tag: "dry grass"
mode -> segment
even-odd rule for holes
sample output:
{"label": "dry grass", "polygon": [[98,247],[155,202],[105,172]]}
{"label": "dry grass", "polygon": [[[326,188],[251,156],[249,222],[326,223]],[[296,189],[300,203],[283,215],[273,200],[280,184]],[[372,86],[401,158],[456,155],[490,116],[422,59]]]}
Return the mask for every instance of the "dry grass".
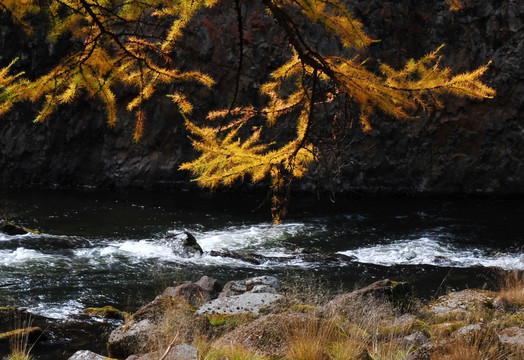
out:
{"label": "dry grass", "polygon": [[305,321],[301,320],[299,324],[297,321],[290,321],[287,325],[286,333],[288,348],[286,358],[290,360],[320,360],[329,358],[326,345],[332,342],[336,336],[336,329],[332,323],[308,314],[305,317]]}
{"label": "dry grass", "polygon": [[307,313],[308,320],[298,326],[293,323],[289,323],[288,336],[288,350],[284,359],[295,360],[320,360],[324,359],[345,360],[359,359],[392,360],[401,359],[407,354],[407,350],[401,346],[398,340],[406,335],[411,326],[406,326],[404,331],[398,327],[393,331],[384,331],[384,328],[390,328],[395,322],[397,311],[388,301],[367,296],[357,296],[344,300],[343,305],[346,314],[352,314],[348,316],[340,316],[338,312],[330,313],[328,317],[316,317],[314,313]]}
{"label": "dry grass", "polygon": [[257,353],[238,345],[232,345],[230,346],[225,346],[216,348],[212,348],[207,352],[203,358],[203,360],[221,360],[225,359],[234,360],[269,360],[269,358],[263,355]]}
{"label": "dry grass", "polygon": [[[172,302],[158,319],[159,328],[149,339],[151,351],[165,350],[175,334],[179,334],[177,341],[191,344],[198,348],[200,360],[216,360],[220,359],[241,360],[400,360],[417,347],[404,339],[408,335],[418,332],[429,337],[432,342],[427,348],[430,360],[513,360],[524,358],[519,350],[506,347],[500,343],[497,332],[507,327],[524,325],[523,311],[513,311],[524,305],[524,272],[503,272],[498,298],[507,306],[503,308],[493,307],[492,292],[488,301],[472,306],[460,320],[443,323],[433,315],[426,314],[417,307],[411,309],[401,308],[384,298],[376,298],[370,295],[352,296],[345,295],[337,296],[335,292],[326,288],[324,283],[288,283],[284,285],[284,298],[278,306],[270,307],[269,312],[258,317],[217,315],[196,317],[192,308],[179,302]],[[472,323],[481,328],[471,332],[461,333],[462,329]]]}
{"label": "dry grass", "polygon": [[498,298],[497,302],[505,308],[520,308],[524,306],[524,271],[512,270],[514,271],[501,271],[500,276],[500,289],[498,293]]}
{"label": "dry grass", "polygon": [[14,323],[14,330],[1,334],[0,336],[9,339],[11,353],[4,358],[7,360],[33,360],[34,358],[30,353],[33,347],[30,342],[34,342],[42,335],[42,329],[38,327],[32,327],[33,319],[30,317],[22,321],[23,320],[15,316]]}
{"label": "dry grass", "polygon": [[149,352],[163,352],[173,341],[176,337],[174,344],[191,343],[197,338],[201,337],[206,331],[206,321],[200,317],[195,316],[193,308],[186,302],[182,300],[175,299],[163,301],[162,306],[162,310],[156,314],[153,320],[156,325],[153,331],[149,332],[144,342],[148,345],[146,347]]}
{"label": "dry grass", "polygon": [[497,337],[496,333],[488,329],[484,329],[461,336],[457,336],[446,341],[443,345],[436,348],[430,356],[430,360],[501,360],[510,358],[511,354],[509,351],[503,349]]}
{"label": "dry grass", "polygon": [[288,276],[286,281],[283,282],[279,293],[285,296],[273,310],[278,311],[286,310],[292,307],[315,308],[324,305],[331,300],[338,294],[342,293],[342,289],[335,289],[326,282],[319,278],[305,279],[299,276]]}

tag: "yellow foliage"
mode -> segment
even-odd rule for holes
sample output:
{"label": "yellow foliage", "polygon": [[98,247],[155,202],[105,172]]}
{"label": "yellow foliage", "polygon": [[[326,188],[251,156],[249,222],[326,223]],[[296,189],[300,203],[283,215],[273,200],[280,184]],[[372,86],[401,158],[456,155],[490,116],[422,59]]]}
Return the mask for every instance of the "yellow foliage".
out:
{"label": "yellow foliage", "polygon": [[[25,79],[22,72],[10,75],[13,63],[0,70],[0,115],[6,113],[16,102],[44,100],[35,121],[44,121],[61,105],[71,103],[82,94],[99,99],[105,108],[108,124],[112,126],[118,121],[116,89],[124,85],[134,93],[124,106],[136,117],[134,140],[139,141],[144,134],[145,118],[144,105],[163,84],[171,88],[169,96],[179,109],[192,136],[193,147],[201,154],[198,158],[182,165],[181,169],[192,171],[201,186],[213,188],[250,177],[254,183],[270,176],[274,200],[274,215],[277,220],[285,211],[285,201],[291,179],[302,177],[318,154],[310,128],[326,126],[323,116],[316,116],[320,108],[336,96],[350,98],[360,109],[360,124],[365,132],[371,130],[370,116],[377,110],[397,118],[408,118],[414,109],[422,108],[426,110],[442,106],[443,94],[476,99],[492,98],[496,92],[480,80],[488,65],[455,76],[450,68],[442,67],[438,48],[420,59],[411,59],[400,71],[382,63],[379,72],[371,71],[357,54],[374,41],[363,30],[363,25],[351,14],[343,0],[259,0],[284,31],[294,52],[287,61],[271,73],[271,79],[260,86],[261,94],[267,97],[267,105],[259,109],[249,106],[211,111],[203,123],[189,118],[194,106],[185,93],[172,87],[179,83],[194,82],[207,87],[214,86],[212,77],[195,70],[183,71],[173,66],[172,51],[188,26],[198,13],[216,5],[219,0],[64,0],[36,1],[0,0],[0,10],[9,14],[15,24],[31,35],[34,31],[30,21],[44,16],[48,17],[48,37],[53,42],[65,35],[70,36],[75,45],[52,69],[37,79]],[[323,53],[305,40],[301,33],[303,24],[294,24],[294,16],[301,16],[301,20],[322,26],[327,34],[336,37],[341,45],[356,55],[352,58]],[[453,11],[463,7],[459,0],[445,0]],[[282,128],[291,129],[285,137],[279,132]]]}
{"label": "yellow foliage", "polygon": [[459,0],[446,0],[446,1],[450,6],[450,10],[454,11],[459,10],[463,8],[463,5],[461,1]]}

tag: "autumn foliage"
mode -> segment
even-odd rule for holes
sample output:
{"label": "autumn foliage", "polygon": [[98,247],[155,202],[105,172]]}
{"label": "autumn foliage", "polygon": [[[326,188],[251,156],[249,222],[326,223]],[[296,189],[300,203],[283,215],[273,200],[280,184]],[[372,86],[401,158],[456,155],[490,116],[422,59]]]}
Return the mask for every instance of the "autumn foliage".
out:
{"label": "autumn foliage", "polygon": [[[316,115],[320,107],[336,98],[346,98],[357,106],[363,130],[371,129],[370,116],[377,110],[396,118],[408,118],[413,111],[421,108],[427,110],[441,106],[443,96],[452,95],[477,99],[494,97],[495,91],[479,80],[489,65],[461,74],[453,74],[450,68],[441,66],[440,47],[420,59],[409,60],[401,70],[382,63],[379,69],[370,69],[361,53],[376,40],[363,31],[363,24],[348,11],[346,0],[259,0],[284,33],[294,53],[271,74],[271,79],[259,88],[268,101],[264,108],[231,105],[228,109],[211,111],[207,116],[207,122],[191,118],[192,102],[183,92],[175,90],[167,94],[178,107],[192,136],[192,144],[201,155],[193,161],[182,164],[181,168],[193,172],[200,185],[210,188],[230,184],[247,176],[255,182],[270,176],[273,195],[273,215],[277,222],[283,214],[289,185],[293,179],[302,177],[311,163],[323,156],[309,130],[314,126],[321,126],[326,117]],[[184,34],[184,30],[199,13],[216,5],[220,0],[59,0],[39,1],[0,0],[0,10],[10,15],[13,23],[30,35],[34,32],[33,18],[45,19],[48,25],[48,37],[52,42],[67,36],[77,45],[54,67],[36,79],[30,79],[23,73],[12,73],[13,63],[0,70],[0,115],[7,113],[15,103],[26,101],[43,103],[35,122],[45,121],[60,105],[72,102],[84,95],[101,100],[105,107],[108,125],[118,122],[116,88],[123,85],[135,90],[135,96],[124,105],[136,118],[134,138],[139,141],[143,134],[145,115],[144,106],[161,87],[192,81],[211,88],[215,81],[200,71],[182,71],[173,65],[173,51]],[[344,51],[337,55],[323,53],[308,42],[295,22],[297,15],[337,39]],[[268,138],[265,133],[283,123],[293,124],[294,138]],[[240,32],[242,23],[240,7],[241,0],[235,0],[233,4],[238,11]],[[459,1],[447,0],[452,11],[462,7]]]}

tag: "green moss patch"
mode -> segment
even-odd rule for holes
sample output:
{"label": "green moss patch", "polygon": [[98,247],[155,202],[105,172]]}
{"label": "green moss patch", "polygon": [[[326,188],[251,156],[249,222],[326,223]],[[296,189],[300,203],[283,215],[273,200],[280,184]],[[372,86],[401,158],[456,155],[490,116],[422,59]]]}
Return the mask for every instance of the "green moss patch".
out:
{"label": "green moss patch", "polygon": [[121,311],[111,306],[105,306],[100,308],[94,307],[89,307],[83,310],[83,314],[91,316],[97,316],[112,319],[122,319],[122,321],[125,317],[125,314]]}
{"label": "green moss patch", "polygon": [[224,314],[212,314],[207,316],[208,322],[211,327],[224,327],[230,330],[235,328],[240,325],[253,321],[257,317],[251,314],[238,314],[234,315]]}

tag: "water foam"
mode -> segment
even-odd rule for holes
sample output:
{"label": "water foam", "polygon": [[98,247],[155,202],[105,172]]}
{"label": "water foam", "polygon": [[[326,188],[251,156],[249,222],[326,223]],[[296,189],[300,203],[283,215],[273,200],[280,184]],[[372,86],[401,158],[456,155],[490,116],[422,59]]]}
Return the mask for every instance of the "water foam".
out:
{"label": "water foam", "polygon": [[31,307],[25,307],[29,312],[49,318],[56,319],[65,320],[71,315],[80,314],[85,307],[82,303],[76,300],[69,300],[62,303],[47,303],[43,302]]}
{"label": "water foam", "polygon": [[[247,251],[266,250],[270,250],[282,256],[286,256],[281,245],[285,242],[296,236],[313,232],[322,231],[323,226],[318,224],[292,223],[285,223],[276,226],[270,223],[261,223],[252,225],[231,226],[226,228],[208,231],[195,231],[194,234],[204,251],[208,252],[214,250],[227,250],[234,251],[243,250]],[[176,233],[178,231],[172,230]]]}
{"label": "water foam", "polygon": [[40,262],[50,260],[54,257],[35,250],[29,249],[23,247],[19,247],[14,250],[0,250],[0,265],[6,266],[17,265],[30,262]]}
{"label": "water foam", "polygon": [[[230,226],[222,229],[206,231],[199,229],[188,229],[196,238],[204,252],[203,257],[197,258],[184,256],[178,247],[160,234],[158,238],[142,239],[122,239],[99,243],[97,247],[74,249],[74,255],[80,258],[85,258],[93,265],[100,263],[110,263],[124,261],[130,263],[137,263],[145,259],[158,260],[162,262],[172,262],[182,264],[192,264],[203,266],[250,267],[257,268],[271,266],[310,266],[310,263],[296,258],[284,245],[291,238],[298,235],[308,234],[314,231],[319,231],[319,225],[307,225],[303,223],[291,223],[275,226],[269,223],[260,223],[262,224]],[[260,255],[268,259],[260,264],[254,264],[241,258],[215,255],[210,255],[213,251]],[[177,229],[169,230],[167,235],[180,234],[187,229]]]}
{"label": "water foam", "polygon": [[422,237],[417,239],[393,241],[389,243],[343,251],[340,251],[339,254],[355,257],[357,262],[387,266],[402,265],[429,265],[445,267],[455,267],[464,268],[476,266],[493,267],[499,267],[508,270],[524,270],[524,254],[503,252],[493,253],[490,249],[468,248],[458,248],[448,243],[426,237]]}

